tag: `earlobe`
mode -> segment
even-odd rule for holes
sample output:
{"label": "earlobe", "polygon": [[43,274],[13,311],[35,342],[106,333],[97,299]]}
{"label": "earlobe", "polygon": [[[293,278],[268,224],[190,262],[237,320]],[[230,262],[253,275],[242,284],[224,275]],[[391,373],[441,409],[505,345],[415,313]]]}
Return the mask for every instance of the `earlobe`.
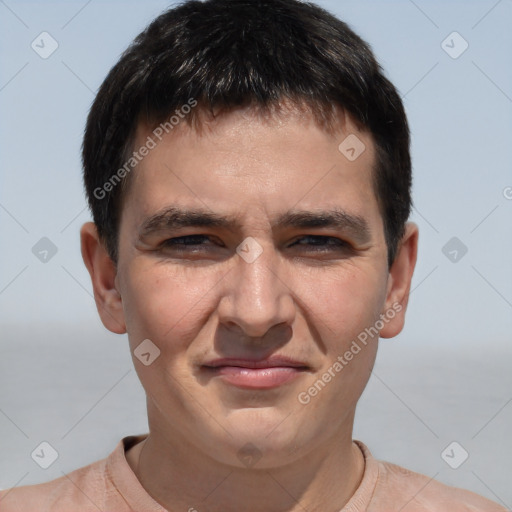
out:
{"label": "earlobe", "polygon": [[412,278],[417,258],[417,254],[419,231],[417,225],[409,221],[406,225],[405,233],[399,246],[396,257],[389,272],[388,290],[384,309],[382,313],[387,319],[383,328],[380,332],[381,338],[390,338],[399,334],[403,328],[405,320],[405,313],[407,308]]}
{"label": "earlobe", "polygon": [[88,270],[91,278],[97,309],[103,324],[110,331],[118,334],[122,334],[126,332],[126,328],[122,303],[122,298],[118,290],[116,283],[117,270],[102,242],[99,237],[96,226],[93,222],[88,222],[83,225],[80,232],[81,242],[81,251],[84,263]]}

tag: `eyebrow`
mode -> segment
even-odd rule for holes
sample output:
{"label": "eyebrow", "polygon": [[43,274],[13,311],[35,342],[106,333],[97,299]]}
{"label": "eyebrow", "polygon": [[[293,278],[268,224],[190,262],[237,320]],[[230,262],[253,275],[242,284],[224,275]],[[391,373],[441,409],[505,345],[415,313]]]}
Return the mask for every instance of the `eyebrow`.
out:
{"label": "eyebrow", "polygon": [[[279,216],[274,224],[278,229],[291,228],[299,229],[316,228],[330,228],[345,232],[360,243],[367,243],[371,238],[371,232],[367,221],[363,217],[349,213],[339,208],[325,210],[291,210]],[[226,216],[202,209],[185,209],[175,206],[171,206],[147,218],[143,221],[139,230],[139,236],[143,238],[159,231],[167,231],[190,227],[205,227],[223,229],[232,231],[241,229],[242,225],[239,216],[231,215]]]}

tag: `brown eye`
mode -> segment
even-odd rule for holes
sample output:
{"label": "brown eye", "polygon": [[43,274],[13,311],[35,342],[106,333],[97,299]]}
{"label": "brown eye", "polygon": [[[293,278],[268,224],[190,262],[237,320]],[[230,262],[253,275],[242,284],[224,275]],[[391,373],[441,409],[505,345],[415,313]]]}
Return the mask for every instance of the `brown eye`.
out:
{"label": "brown eye", "polygon": [[221,241],[210,236],[198,234],[194,234],[166,239],[157,246],[156,250],[170,255],[174,253],[177,255],[181,254],[186,255],[197,255],[216,252],[224,247]]}
{"label": "brown eye", "polygon": [[200,242],[209,241],[209,237],[205,235],[189,235],[185,236],[177,237],[169,239],[162,242],[158,247],[173,247],[182,248],[187,247],[191,248],[195,246],[200,246],[205,244]]}
{"label": "brown eye", "polygon": [[307,235],[298,239],[292,246],[301,246],[314,251],[324,251],[344,249],[351,247],[348,243],[340,239],[333,237],[313,235]]}

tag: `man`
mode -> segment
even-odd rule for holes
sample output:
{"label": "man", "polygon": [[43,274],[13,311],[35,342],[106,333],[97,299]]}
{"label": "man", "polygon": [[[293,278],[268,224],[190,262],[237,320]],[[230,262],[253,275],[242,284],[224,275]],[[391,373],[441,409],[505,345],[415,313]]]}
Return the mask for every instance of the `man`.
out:
{"label": "man", "polygon": [[124,438],[109,457],[48,483],[8,490],[0,494],[2,511],[196,511],[200,512],[393,511],[499,511],[505,509],[469,491],[452,488],[392,464],[375,460],[362,442],[351,439],[356,406],[371,374],[380,337],[391,338],[402,330],[416,255],[419,229],[409,222],[411,175],[408,125],[398,93],[381,71],[368,46],[343,23],[316,6],[291,0],[213,0],[188,2],[159,16],[134,42],[106,78],[89,113],[83,147],[84,181],[94,220],[81,229],[82,254],[92,280],[98,311],[107,330],[128,335],[135,368],[147,395],[149,434]]}

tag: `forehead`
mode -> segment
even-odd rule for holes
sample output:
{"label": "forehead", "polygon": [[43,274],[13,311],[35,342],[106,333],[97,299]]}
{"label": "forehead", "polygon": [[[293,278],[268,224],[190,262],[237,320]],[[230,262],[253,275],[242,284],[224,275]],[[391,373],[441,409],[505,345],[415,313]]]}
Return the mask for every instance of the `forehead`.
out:
{"label": "forehead", "polygon": [[152,140],[152,147],[136,166],[124,202],[123,213],[128,210],[142,222],[144,218],[172,204],[190,207],[199,206],[220,213],[259,216],[277,214],[297,207],[302,210],[339,207],[350,210],[355,215],[380,218],[373,185],[375,150],[371,134],[358,126],[350,116],[340,113],[337,124],[328,129],[318,125],[312,115],[292,110],[265,117],[252,109],[247,108],[220,115],[214,119],[203,120],[199,125],[190,124],[184,119],[170,131],[155,137],[155,128],[141,122],[138,127],[134,148],[140,148]]}

